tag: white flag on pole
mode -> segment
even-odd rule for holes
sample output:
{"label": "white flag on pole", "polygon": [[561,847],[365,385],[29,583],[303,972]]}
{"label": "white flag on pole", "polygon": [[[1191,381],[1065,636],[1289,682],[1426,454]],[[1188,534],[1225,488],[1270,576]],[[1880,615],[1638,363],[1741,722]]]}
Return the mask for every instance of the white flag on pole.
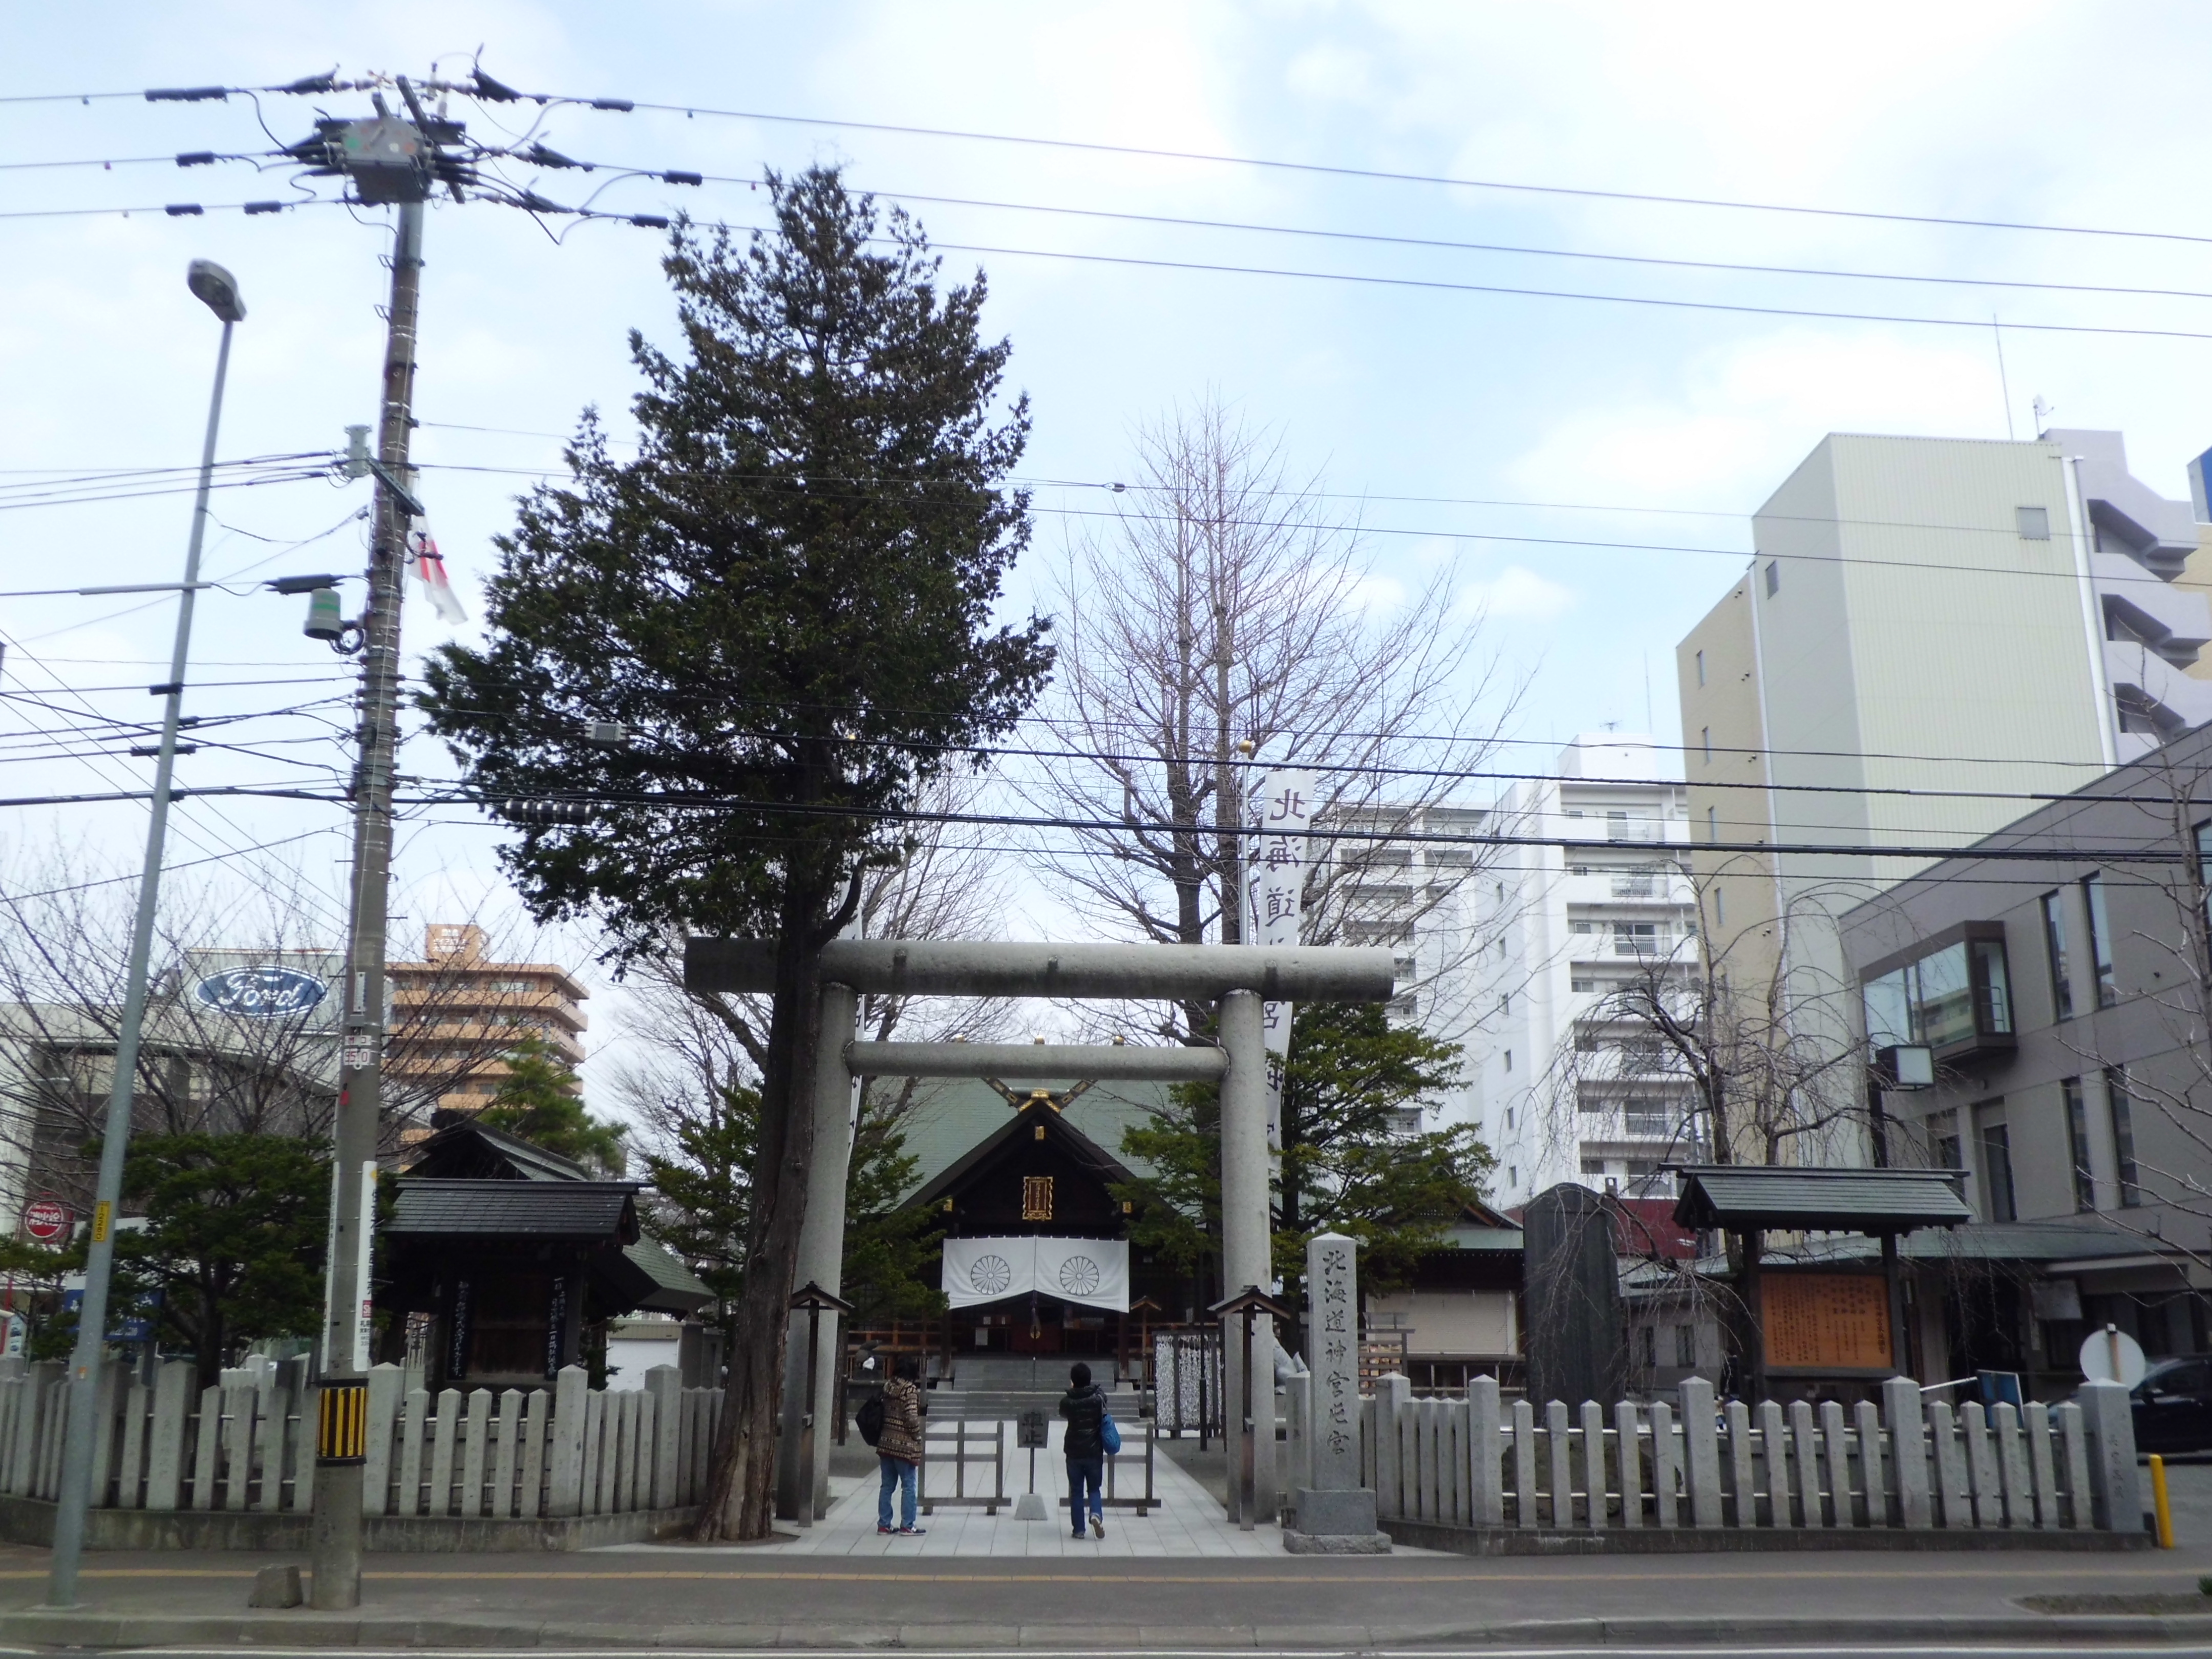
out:
{"label": "white flag on pole", "polygon": [[424,591],[424,594],[441,619],[451,625],[467,621],[467,615],[451,586],[442,556],[425,517],[411,518],[407,541],[408,562]]}

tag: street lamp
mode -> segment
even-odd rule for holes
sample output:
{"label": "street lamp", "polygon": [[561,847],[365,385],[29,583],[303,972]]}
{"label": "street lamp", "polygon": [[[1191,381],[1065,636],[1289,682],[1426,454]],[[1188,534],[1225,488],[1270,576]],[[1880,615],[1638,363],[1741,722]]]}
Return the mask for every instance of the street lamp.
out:
{"label": "street lamp", "polygon": [[151,939],[157,903],[173,763],[215,455],[233,328],[246,314],[236,281],[227,270],[210,261],[195,259],[188,266],[187,286],[222,324],[168,679],[161,688],[165,706],[152,791],[152,808],[95,1193],[84,1287],[69,1376],[68,1415],[46,1605],[58,1609],[76,1607],[78,1571],[91,1500],[99,1375],[105,1347],[113,1248],[113,1224],[132,1115],[133,1088],[145,1007]]}

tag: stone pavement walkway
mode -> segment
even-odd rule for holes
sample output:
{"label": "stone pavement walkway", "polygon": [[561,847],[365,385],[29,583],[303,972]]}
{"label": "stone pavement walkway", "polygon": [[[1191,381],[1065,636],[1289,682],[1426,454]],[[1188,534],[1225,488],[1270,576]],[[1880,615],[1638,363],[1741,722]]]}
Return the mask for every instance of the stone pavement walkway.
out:
{"label": "stone pavement walkway", "polygon": [[[1048,1503],[1045,1520],[1016,1520],[1014,1498],[1028,1489],[1030,1453],[1014,1449],[1014,1425],[1004,1424],[1006,1503],[992,1516],[981,1506],[941,1506],[919,1522],[925,1530],[921,1538],[884,1537],[877,1531],[878,1478],[833,1476],[830,1513],[788,1543],[743,1547],[748,1557],[833,1556],[911,1558],[1284,1558],[1279,1528],[1267,1526],[1245,1531],[1226,1520],[1222,1503],[1155,1447],[1152,1489],[1158,1504],[1142,1517],[1129,1509],[1109,1508],[1103,1540],[1072,1536],[1060,1422],[1050,1425],[1048,1448],[1036,1453],[1036,1488]],[[622,1553],[698,1554],[715,1553],[712,1547],[641,1544],[617,1547]],[[941,1465],[927,1471],[927,1493],[933,1498],[952,1490],[949,1470]],[[1142,1478],[1125,1464],[1117,1477],[1123,1497],[1140,1494]],[[967,1485],[991,1490],[989,1465],[971,1461]],[[988,1435],[989,1425],[971,1425]]]}

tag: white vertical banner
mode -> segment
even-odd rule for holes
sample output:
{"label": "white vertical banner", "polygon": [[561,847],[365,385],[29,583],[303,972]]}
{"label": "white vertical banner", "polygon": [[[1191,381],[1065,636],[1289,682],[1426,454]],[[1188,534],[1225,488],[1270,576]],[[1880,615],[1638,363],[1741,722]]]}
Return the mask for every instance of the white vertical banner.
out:
{"label": "white vertical banner", "polygon": [[[1309,855],[1309,832],[1316,802],[1315,775],[1306,770],[1284,769],[1263,774],[1249,805],[1249,821],[1260,832],[1249,846],[1246,869],[1247,939],[1263,945],[1296,945],[1300,943],[1304,892]],[[1267,1132],[1270,1150],[1281,1152],[1281,1106],[1283,1071],[1290,1040],[1293,1005],[1270,1001],[1263,1005],[1263,1037],[1268,1059]]]}

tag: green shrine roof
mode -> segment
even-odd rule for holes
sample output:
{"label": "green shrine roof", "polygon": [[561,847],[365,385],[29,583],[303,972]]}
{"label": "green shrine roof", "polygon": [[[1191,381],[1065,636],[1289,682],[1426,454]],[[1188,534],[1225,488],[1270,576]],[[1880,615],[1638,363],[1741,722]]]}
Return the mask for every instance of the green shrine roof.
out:
{"label": "green shrine roof", "polygon": [[[915,1100],[905,1117],[906,1152],[919,1161],[915,1181],[900,1197],[905,1202],[1012,1120],[1016,1109],[981,1080],[924,1080],[917,1083]],[[1170,1085],[1115,1082],[1100,1083],[1068,1104],[1061,1115],[1066,1123],[1141,1177],[1153,1174],[1150,1164],[1123,1152],[1121,1142],[1126,1128],[1146,1126],[1152,1120],[1151,1108],[1165,1105]],[[1055,1090],[1073,1085],[1055,1083]]]}

